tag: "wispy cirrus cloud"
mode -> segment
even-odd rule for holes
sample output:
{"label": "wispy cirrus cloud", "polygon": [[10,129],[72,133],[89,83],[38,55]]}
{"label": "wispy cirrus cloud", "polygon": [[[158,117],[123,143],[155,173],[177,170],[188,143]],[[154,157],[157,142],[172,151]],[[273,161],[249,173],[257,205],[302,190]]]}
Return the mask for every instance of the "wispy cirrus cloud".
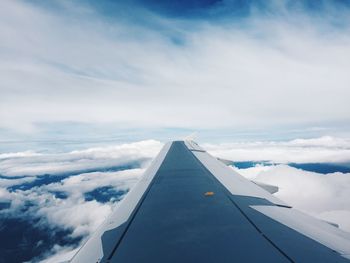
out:
{"label": "wispy cirrus cloud", "polygon": [[[250,5],[245,16],[216,15],[214,20],[201,16],[197,19],[191,19],[191,12],[184,18],[150,10],[147,1],[140,6],[134,2],[134,13],[127,2],[120,6],[112,6],[108,14],[93,4],[57,2],[55,8],[35,2],[3,1],[1,10],[0,45],[1,103],[1,127],[18,131],[34,131],[40,128],[39,123],[81,122],[94,124],[112,123],[131,128],[157,128],[172,127],[194,129],[289,129],[293,127],[337,127],[338,131],[348,130],[348,96],[350,40],[349,33],[348,9],[325,1],[321,10],[301,8],[286,1],[279,5],[271,1],[264,10],[260,4]],[[210,5],[203,8],[209,12],[218,7],[216,2],[215,8]],[[127,14],[121,15],[120,8],[125,8]],[[224,1],[223,7],[231,5]]]}

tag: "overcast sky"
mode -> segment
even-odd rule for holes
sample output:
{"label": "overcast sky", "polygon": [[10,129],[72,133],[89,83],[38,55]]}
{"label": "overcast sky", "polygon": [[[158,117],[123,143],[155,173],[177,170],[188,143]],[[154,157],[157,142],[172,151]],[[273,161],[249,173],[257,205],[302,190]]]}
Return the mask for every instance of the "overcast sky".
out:
{"label": "overcast sky", "polygon": [[350,133],[350,73],[350,6],[347,1],[234,1],[163,1],[149,0],[117,1],[38,1],[1,0],[0,7],[0,140],[59,137],[80,138],[89,133],[109,136],[124,133],[135,139],[153,138],[160,139],[187,134],[196,131],[212,139],[217,136],[236,133],[236,137],[252,136],[260,139],[270,135],[272,139],[329,135],[346,136]]}

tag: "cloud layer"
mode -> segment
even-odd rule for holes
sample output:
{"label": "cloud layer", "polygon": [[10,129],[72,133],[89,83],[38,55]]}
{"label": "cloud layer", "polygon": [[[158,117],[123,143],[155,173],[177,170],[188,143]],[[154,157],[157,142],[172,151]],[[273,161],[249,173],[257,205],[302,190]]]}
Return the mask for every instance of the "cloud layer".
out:
{"label": "cloud layer", "polygon": [[[30,246],[17,247],[17,260],[36,262],[46,258],[51,262],[57,262],[57,257],[69,259],[73,250],[95,230],[111,212],[113,207],[129,190],[135,184],[149,162],[159,151],[162,143],[150,140],[140,142],[74,151],[59,154],[41,153],[30,151],[0,154],[0,216],[3,220],[2,236],[11,235],[11,241],[19,243],[30,242]],[[13,248],[10,244],[10,248],[0,247],[0,252],[5,260],[13,261]],[[18,236],[6,228],[12,224],[16,224],[18,229],[27,228],[28,232],[23,232]],[[50,237],[44,236],[40,233],[47,233]],[[33,243],[37,244],[34,250]]]}
{"label": "cloud layer", "polygon": [[[67,260],[73,255],[80,243],[84,241],[112,211],[114,204],[120,200],[138,180],[149,162],[160,150],[162,143],[150,140],[133,143],[86,149],[57,154],[31,151],[0,154],[0,218],[4,219],[5,225],[15,222],[19,227],[33,228],[30,233],[32,239],[14,241],[18,243],[32,242],[37,244],[35,252],[32,256],[31,261],[57,262],[57,260]],[[340,228],[350,232],[350,226],[347,221],[350,211],[348,199],[350,186],[350,173],[335,172],[331,173],[318,173],[295,168],[287,164],[291,162],[302,164],[306,162],[327,163],[348,166],[350,159],[350,143],[348,139],[328,137],[310,139],[299,139],[281,142],[246,142],[227,144],[202,144],[213,155],[236,161],[247,161],[249,168],[232,167],[249,179],[253,179],[261,182],[279,186],[280,190],[275,195],[294,207],[321,219],[339,224]],[[6,256],[14,254],[1,247]],[[51,238],[43,237],[39,233],[49,233]],[[18,256],[26,250],[25,245],[21,251],[16,252]],[[30,222],[29,227],[21,222]],[[31,258],[23,257],[23,261]]]}
{"label": "cloud layer", "polygon": [[350,190],[350,173],[338,173],[323,174],[305,171],[291,167],[287,165],[259,166],[245,169],[234,169],[247,178],[261,182],[278,186],[279,190],[275,195],[290,205],[296,208],[323,220],[338,224],[341,229],[350,232],[350,224],[348,219],[350,215],[350,204],[349,200]]}
{"label": "cloud layer", "polygon": [[119,169],[125,166],[128,168],[140,165],[140,160],[146,161],[153,157],[161,148],[162,143],[152,140],[135,143],[125,144],[113,146],[92,148],[84,150],[80,150],[59,154],[47,154],[28,151],[16,153],[8,153],[0,154],[0,174],[7,177],[22,176],[35,176],[48,174],[53,175],[63,175],[67,172],[71,174],[74,173],[78,174],[87,171],[94,171]]}
{"label": "cloud layer", "polygon": [[[347,9],[324,8],[322,18],[302,10],[289,11],[288,4],[274,5],[274,12],[267,16],[252,10],[248,18],[240,20],[213,21],[180,19],[152,13],[138,8],[126,19],[117,12],[112,16],[105,16],[92,5],[75,2],[56,2],[56,9],[38,5],[30,2],[4,0],[1,4],[0,23],[0,71],[1,79],[0,118],[2,128],[25,132],[35,131],[40,123],[80,122],[85,123],[113,123],[131,128],[150,127],[154,128],[171,127],[193,128],[288,129],[295,127],[334,126],[341,130],[349,121],[348,96],[350,42]],[[147,22],[140,24],[137,18]]]}
{"label": "cloud layer", "polygon": [[278,163],[350,163],[350,140],[345,138],[337,138],[328,136],[311,139],[297,139],[289,141],[282,141],[278,142],[274,141],[263,141],[241,142],[217,144],[202,144],[212,155],[234,161],[268,161]]}

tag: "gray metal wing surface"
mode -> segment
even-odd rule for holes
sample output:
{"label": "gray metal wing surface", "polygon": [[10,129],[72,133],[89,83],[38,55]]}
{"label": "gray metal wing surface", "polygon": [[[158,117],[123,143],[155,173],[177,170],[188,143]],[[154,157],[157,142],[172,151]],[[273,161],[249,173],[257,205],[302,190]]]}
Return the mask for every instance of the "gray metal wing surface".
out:
{"label": "gray metal wing surface", "polygon": [[147,170],[139,182],[117,206],[113,213],[82,247],[70,262],[88,263],[105,262],[129,263],[152,262],[183,262],[343,262],[350,262],[350,234],[343,231],[323,221],[314,218],[292,208],[254,183],[246,179],[210,155],[193,141],[175,141],[166,144]]}

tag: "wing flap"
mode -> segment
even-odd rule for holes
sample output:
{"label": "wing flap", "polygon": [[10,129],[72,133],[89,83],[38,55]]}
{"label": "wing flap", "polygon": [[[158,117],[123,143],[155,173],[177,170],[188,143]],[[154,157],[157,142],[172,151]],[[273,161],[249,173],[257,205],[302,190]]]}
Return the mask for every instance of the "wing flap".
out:
{"label": "wing flap", "polygon": [[192,152],[198,159],[233,195],[251,196],[268,200],[272,203],[283,206],[287,206],[287,204],[281,200],[271,194],[257,185],[251,182],[236,172],[231,168],[227,166],[210,155],[206,152]]}

